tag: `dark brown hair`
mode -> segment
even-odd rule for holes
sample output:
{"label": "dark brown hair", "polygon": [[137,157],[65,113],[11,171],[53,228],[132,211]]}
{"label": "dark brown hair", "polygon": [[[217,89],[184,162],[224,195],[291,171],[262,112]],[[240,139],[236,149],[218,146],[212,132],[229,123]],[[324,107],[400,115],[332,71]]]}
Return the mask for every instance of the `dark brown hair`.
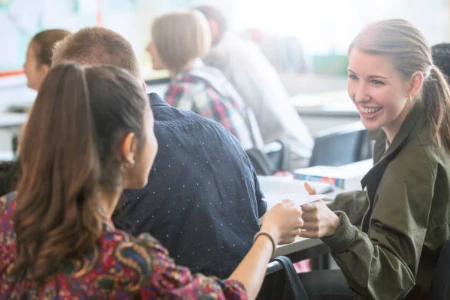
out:
{"label": "dark brown hair", "polygon": [[440,43],[431,47],[433,62],[441,71],[445,76],[447,80],[448,83],[450,83],[450,43]]}
{"label": "dark brown hair", "polygon": [[145,94],[134,77],[121,69],[111,66],[80,67],[74,64],[63,64],[51,69],[46,77],[40,90],[29,118],[21,147],[21,158],[22,175],[18,185],[16,201],[16,209],[13,220],[16,237],[16,264],[13,272],[19,276],[26,275],[33,280],[41,282],[56,272],[63,261],[80,257],[93,248],[102,233],[102,217],[98,209],[96,199],[97,191],[117,192],[117,187],[121,185],[120,166],[117,149],[120,141],[129,132],[135,133],[138,141],[138,148],[143,142],[143,124],[144,112],[150,108]]}
{"label": "dark brown hair", "polygon": [[215,21],[218,25],[219,35],[219,39],[220,41],[228,28],[228,23],[224,13],[218,8],[213,6],[207,5],[203,5],[205,6],[200,6],[193,8],[196,10],[200,11],[206,18],[206,19]]}
{"label": "dark brown hair", "polygon": [[52,60],[52,54],[54,45],[59,41],[63,39],[67,36],[71,34],[69,31],[60,29],[51,29],[49,30],[45,30],[38,33],[33,37],[30,43],[34,49],[36,53],[36,57],[37,61],[40,65],[44,64],[45,65],[51,66]]}
{"label": "dark brown hair", "polygon": [[415,100],[424,103],[425,112],[430,122],[433,132],[433,136],[437,143],[444,146],[450,152],[450,91],[445,78],[441,71],[433,63],[431,51],[426,40],[421,32],[409,22],[401,19],[391,19],[373,23],[366,27],[362,32],[358,34],[349,47],[349,54],[354,47],[369,54],[385,56],[392,62],[396,70],[402,75],[405,80],[410,80],[412,75],[417,71],[423,72],[424,80],[423,88]]}
{"label": "dark brown hair", "polygon": [[128,71],[133,75],[138,78],[140,77],[139,65],[131,44],[123,37],[119,34],[109,29],[101,27],[88,27],[82,29],[66,38],[55,46],[54,52],[53,65],[61,64],[68,61],[72,61],[81,64],[108,64],[123,68]]}

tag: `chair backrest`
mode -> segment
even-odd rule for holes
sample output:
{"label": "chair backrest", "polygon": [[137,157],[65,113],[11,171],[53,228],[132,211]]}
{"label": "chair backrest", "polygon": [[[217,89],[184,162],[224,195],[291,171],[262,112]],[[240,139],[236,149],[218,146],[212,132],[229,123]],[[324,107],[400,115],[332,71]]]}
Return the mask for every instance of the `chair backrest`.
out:
{"label": "chair backrest", "polygon": [[262,150],[256,148],[252,148],[250,149],[246,149],[245,151],[250,160],[257,175],[262,175],[267,176],[271,175],[275,172],[274,171],[268,157],[267,156]]}
{"label": "chair backrest", "polygon": [[257,299],[260,300],[278,299],[283,300],[291,299],[298,300],[310,300],[291,261],[288,257],[283,256],[279,256],[274,258],[272,262],[268,265],[265,278],[261,289]]}
{"label": "chair backrest", "polygon": [[281,141],[278,140],[265,145],[264,146],[263,151],[266,155],[269,161],[274,172],[279,171],[292,171],[290,149],[289,145]]}
{"label": "chair backrest", "polygon": [[290,160],[290,151],[289,147],[280,141],[276,141],[265,145],[262,150],[255,148],[245,150],[254,168],[257,175],[269,176],[273,174],[278,171],[291,171]]}
{"label": "chair backrest", "polygon": [[434,300],[450,299],[450,240],[447,240],[442,247],[437,261],[436,270],[433,280],[431,290],[431,299]]}
{"label": "chair backrest", "polygon": [[351,163],[370,158],[372,157],[372,147],[367,135],[367,129],[365,129],[361,122],[355,122],[320,132],[315,138],[315,142],[310,162],[310,166],[324,165],[325,166],[339,166]]}

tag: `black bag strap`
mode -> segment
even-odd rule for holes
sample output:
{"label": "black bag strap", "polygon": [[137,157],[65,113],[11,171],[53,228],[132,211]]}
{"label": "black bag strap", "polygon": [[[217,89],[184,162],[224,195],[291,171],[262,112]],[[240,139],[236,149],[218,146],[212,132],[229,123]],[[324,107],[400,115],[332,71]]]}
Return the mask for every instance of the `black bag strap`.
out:
{"label": "black bag strap", "polygon": [[285,272],[286,278],[289,285],[291,289],[293,298],[291,299],[300,300],[308,300],[309,298],[305,290],[293,265],[291,260],[287,257],[283,256],[279,256],[272,259],[279,262]]}

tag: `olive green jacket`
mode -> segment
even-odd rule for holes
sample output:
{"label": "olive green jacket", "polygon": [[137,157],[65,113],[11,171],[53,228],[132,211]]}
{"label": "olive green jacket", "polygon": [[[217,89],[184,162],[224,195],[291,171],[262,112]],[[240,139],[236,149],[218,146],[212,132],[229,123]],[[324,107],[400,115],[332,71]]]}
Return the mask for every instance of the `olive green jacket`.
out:
{"label": "olive green jacket", "polygon": [[330,206],[341,217],[341,223],[334,235],[322,239],[330,248],[333,256],[343,272],[350,288],[355,291],[355,299],[428,299],[438,253],[445,240],[450,238],[450,153],[433,143],[430,127],[424,115],[424,109],[422,105],[417,104],[405,119],[397,135],[386,151],[386,138],[382,131],[371,132],[371,136],[375,137],[374,166],[362,180],[363,191],[340,194]]}

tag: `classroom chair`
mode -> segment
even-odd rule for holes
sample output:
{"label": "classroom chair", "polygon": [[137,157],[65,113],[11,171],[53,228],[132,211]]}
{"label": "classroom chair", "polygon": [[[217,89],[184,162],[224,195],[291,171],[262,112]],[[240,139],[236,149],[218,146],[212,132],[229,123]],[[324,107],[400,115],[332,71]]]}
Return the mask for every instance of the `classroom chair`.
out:
{"label": "classroom chair", "polygon": [[280,141],[276,141],[265,145],[262,150],[254,148],[245,150],[254,168],[257,175],[269,176],[273,174],[278,171],[285,171],[290,170],[290,150],[285,144]]}
{"label": "classroom chair", "polygon": [[328,166],[339,166],[371,158],[372,156],[372,144],[367,136],[367,129],[363,126],[361,122],[356,122],[336,127],[322,131],[315,137],[315,141],[310,162],[310,166],[315,166],[319,165]]}
{"label": "classroom chair", "polygon": [[431,299],[434,300],[450,299],[450,240],[447,240],[442,247],[437,262],[436,268],[436,272],[433,279],[431,290]]}
{"label": "classroom chair", "polygon": [[284,256],[277,256],[268,265],[265,278],[261,290],[257,297],[257,300],[270,300],[268,299],[285,300],[291,299],[298,300],[310,300],[300,280],[290,259]]}
{"label": "classroom chair", "polygon": [[274,142],[264,145],[263,151],[266,155],[274,172],[279,171],[287,171],[291,170],[291,159],[290,154],[291,150],[289,146],[281,141],[274,141]]}

